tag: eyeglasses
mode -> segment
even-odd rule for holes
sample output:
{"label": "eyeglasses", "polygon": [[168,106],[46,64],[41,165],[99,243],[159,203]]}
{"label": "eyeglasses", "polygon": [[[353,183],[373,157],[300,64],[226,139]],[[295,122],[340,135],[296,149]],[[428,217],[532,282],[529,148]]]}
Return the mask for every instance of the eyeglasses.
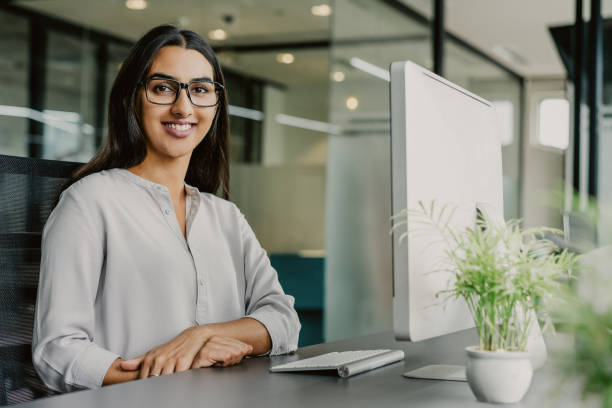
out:
{"label": "eyeglasses", "polygon": [[219,91],[225,88],[219,83],[208,80],[194,80],[187,83],[183,83],[175,79],[152,77],[140,82],[144,87],[147,100],[151,103],[159,105],[172,105],[178,100],[180,92],[183,88],[187,89],[189,99],[193,105],[200,107],[211,107],[216,105],[219,101]]}

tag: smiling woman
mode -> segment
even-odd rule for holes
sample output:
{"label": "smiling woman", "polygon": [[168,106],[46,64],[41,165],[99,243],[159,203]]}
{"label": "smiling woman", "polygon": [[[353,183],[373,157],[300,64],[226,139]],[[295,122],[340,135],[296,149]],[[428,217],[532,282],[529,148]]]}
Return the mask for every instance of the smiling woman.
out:
{"label": "smiling woman", "polygon": [[238,208],[229,202],[228,117],[223,75],[212,50],[196,33],[163,25],[148,32],[132,49],[114,82],[109,105],[109,134],[101,151],[77,172],[64,189],[43,231],[40,279],[33,339],[33,362],[44,383],[59,392],[99,386],[204,367],[238,364],[247,355],[287,353],[296,349],[300,327],[291,296],[285,295],[267,256]]}

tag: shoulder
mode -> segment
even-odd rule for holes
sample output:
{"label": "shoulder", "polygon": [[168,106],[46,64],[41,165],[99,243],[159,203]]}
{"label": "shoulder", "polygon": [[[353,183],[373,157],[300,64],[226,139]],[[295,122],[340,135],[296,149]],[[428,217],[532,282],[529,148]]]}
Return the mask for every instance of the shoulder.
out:
{"label": "shoulder", "polygon": [[237,219],[244,217],[238,207],[232,202],[228,200],[222,198],[210,193],[200,192],[200,196],[202,204],[210,210],[211,210],[218,215],[226,219],[229,217]]}
{"label": "shoulder", "polygon": [[68,187],[62,194],[62,196],[77,198],[82,202],[87,203],[94,203],[99,202],[117,190],[120,185],[126,183],[118,173],[118,169],[110,169],[90,174],[80,179]]}

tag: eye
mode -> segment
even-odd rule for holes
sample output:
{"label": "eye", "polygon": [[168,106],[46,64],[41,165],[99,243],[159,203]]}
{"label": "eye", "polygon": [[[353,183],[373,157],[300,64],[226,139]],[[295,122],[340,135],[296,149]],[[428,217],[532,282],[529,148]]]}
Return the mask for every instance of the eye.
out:
{"label": "eye", "polygon": [[167,80],[157,79],[152,79],[149,83],[149,89],[152,93],[160,95],[169,95],[175,93],[177,87],[174,83]]}
{"label": "eye", "polygon": [[190,87],[190,91],[192,95],[202,95],[213,91],[213,85],[209,83],[205,82],[199,82],[195,83],[192,83]]}
{"label": "eye", "polygon": [[171,90],[165,85],[158,85],[154,87],[154,91],[157,92],[168,92]]}

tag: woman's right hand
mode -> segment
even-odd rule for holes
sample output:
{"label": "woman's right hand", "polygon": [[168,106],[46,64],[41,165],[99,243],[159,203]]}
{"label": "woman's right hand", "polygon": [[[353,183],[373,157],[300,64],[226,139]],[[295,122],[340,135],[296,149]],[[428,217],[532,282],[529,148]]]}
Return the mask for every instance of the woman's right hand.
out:
{"label": "woman's right hand", "polygon": [[120,383],[134,380],[138,378],[139,372],[138,370],[127,370],[122,368],[121,364],[124,360],[118,357],[111,365],[107,371],[102,384],[103,386],[108,385],[116,384]]}

